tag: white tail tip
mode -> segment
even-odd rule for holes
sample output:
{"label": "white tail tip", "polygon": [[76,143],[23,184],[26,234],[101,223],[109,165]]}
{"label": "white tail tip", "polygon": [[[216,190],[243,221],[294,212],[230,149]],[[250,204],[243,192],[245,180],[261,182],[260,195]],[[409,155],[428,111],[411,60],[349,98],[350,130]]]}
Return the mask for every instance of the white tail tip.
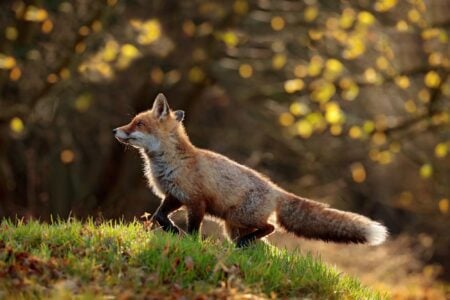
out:
{"label": "white tail tip", "polygon": [[381,224],[376,222],[371,222],[373,223],[370,223],[367,229],[367,238],[368,244],[373,245],[378,245],[384,242],[388,236],[388,232],[386,227]]}

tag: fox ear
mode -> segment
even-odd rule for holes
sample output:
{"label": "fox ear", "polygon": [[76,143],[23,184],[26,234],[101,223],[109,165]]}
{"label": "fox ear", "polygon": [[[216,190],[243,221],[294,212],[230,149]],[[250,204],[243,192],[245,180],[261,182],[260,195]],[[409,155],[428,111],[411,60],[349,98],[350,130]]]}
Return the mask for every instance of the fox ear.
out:
{"label": "fox ear", "polygon": [[153,105],[152,109],[155,115],[158,119],[164,119],[168,114],[170,109],[166,98],[162,93],[159,93],[155,99]]}
{"label": "fox ear", "polygon": [[185,116],[185,112],[181,110],[176,110],[175,112],[174,110],[175,117],[177,121],[181,122],[183,121]]}

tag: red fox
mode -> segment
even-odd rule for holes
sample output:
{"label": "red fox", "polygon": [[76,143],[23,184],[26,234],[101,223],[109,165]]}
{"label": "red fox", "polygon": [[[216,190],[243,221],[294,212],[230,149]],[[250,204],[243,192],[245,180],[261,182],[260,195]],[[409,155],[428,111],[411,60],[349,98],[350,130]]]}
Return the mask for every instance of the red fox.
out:
{"label": "red fox", "polygon": [[164,95],[159,93],[154,101],[152,109],[139,114],[128,124],[112,130],[119,142],[138,148],[145,163],[145,174],[153,191],[163,201],[152,218],[166,231],[180,232],[168,216],[184,205],[187,210],[187,233],[198,233],[205,214],[223,220],[226,234],[239,247],[243,247],[258,239],[268,236],[276,229],[283,229],[300,237],[346,243],[367,243],[371,245],[381,244],[386,238],[388,234],[386,227],[361,215],[329,208],[324,204],[300,197],[284,190],[259,173],[219,154],[195,147],[190,141],[183,126],[184,112],[180,110],[171,110]]}

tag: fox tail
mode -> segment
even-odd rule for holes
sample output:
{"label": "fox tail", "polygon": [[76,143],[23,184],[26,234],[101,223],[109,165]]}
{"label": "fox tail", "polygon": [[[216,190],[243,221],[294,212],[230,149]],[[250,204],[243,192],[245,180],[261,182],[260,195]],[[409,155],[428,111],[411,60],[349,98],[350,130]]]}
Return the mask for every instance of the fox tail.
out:
{"label": "fox tail", "polygon": [[378,245],[384,242],[389,234],[386,227],[361,215],[329,208],[326,205],[290,194],[288,194],[279,203],[277,210],[277,218],[279,225],[286,230],[300,237],[343,243],[360,243],[374,245]]}

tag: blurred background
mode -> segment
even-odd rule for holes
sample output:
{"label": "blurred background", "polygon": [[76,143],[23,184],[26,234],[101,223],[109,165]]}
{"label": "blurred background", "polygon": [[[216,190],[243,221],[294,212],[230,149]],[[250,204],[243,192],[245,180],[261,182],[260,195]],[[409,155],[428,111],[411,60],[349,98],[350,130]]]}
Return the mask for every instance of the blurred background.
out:
{"label": "blurred background", "polygon": [[[304,241],[279,234],[270,239],[277,245],[317,252],[327,261],[373,285],[385,287],[399,297],[431,298],[448,296],[450,276],[450,152],[450,86],[449,69],[450,0],[391,0],[291,1],[260,0],[210,1],[140,0],[120,1],[58,0],[14,1],[3,0],[0,4],[0,217],[20,217],[50,220],[51,216],[95,217],[131,220],[155,209],[160,202],[148,189],[142,173],[141,161],[136,151],[124,149],[112,136],[111,129],[129,122],[135,113],[149,108],[157,92],[164,92],[173,108],[186,110],[185,124],[194,144],[217,151],[262,172],[292,192],[369,216],[386,224],[393,236],[383,247],[346,246]],[[218,226],[208,222],[204,232],[218,233]]]}

